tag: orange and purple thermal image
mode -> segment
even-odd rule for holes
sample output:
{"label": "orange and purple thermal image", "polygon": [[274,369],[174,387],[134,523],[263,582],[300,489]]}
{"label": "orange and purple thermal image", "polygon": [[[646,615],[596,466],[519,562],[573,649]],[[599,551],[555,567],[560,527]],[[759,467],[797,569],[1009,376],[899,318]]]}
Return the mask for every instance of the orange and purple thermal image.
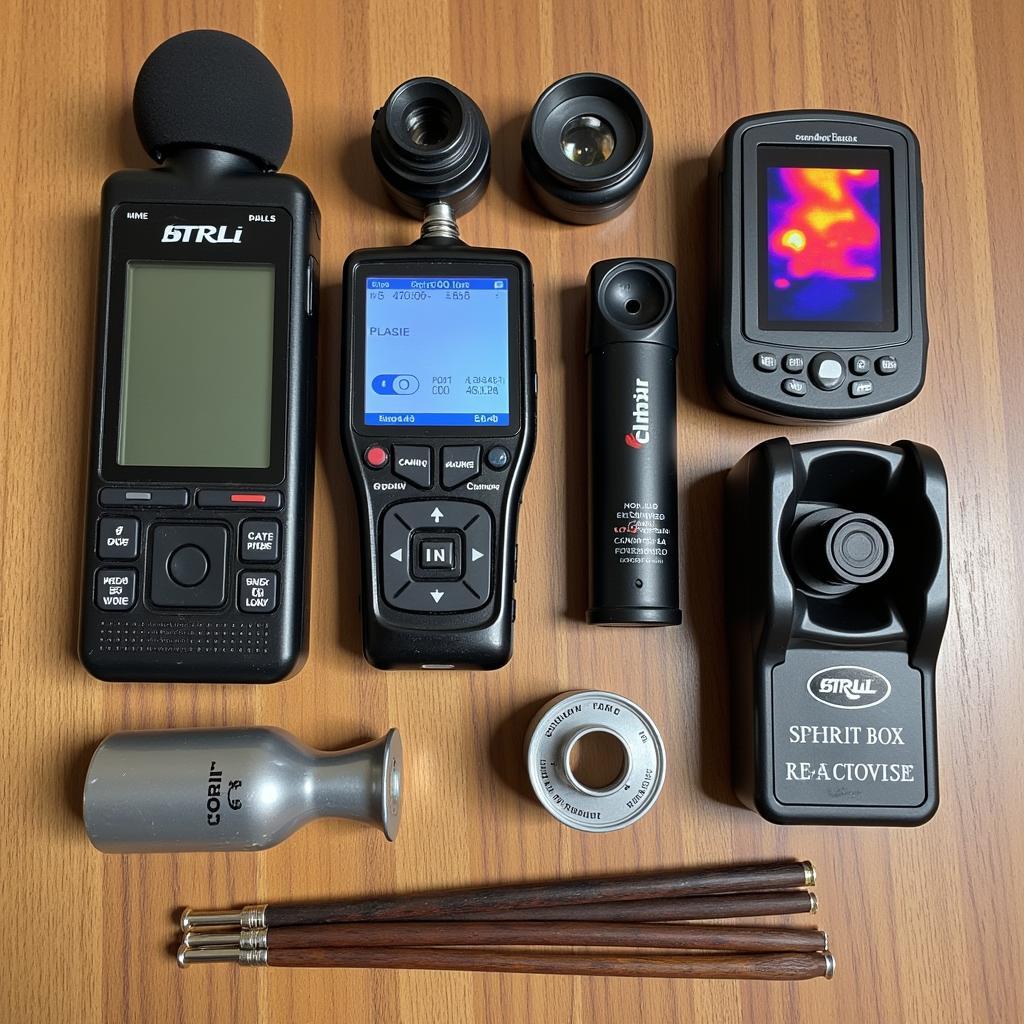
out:
{"label": "orange and purple thermal image", "polygon": [[879,322],[883,317],[880,171],[874,168],[766,167],[767,233],[766,282],[761,294],[767,299],[767,320],[775,321]]}

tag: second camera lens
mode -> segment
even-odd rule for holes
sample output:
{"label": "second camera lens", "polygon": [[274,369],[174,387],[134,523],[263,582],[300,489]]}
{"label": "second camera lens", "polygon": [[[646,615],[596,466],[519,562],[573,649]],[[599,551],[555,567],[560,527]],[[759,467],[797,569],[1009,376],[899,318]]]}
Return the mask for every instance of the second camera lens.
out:
{"label": "second camera lens", "polygon": [[525,169],[538,200],[552,216],[574,223],[597,223],[615,217],[633,201],[649,169],[653,153],[653,136],[649,120],[639,98],[622,82],[605,74],[581,73],[560,80],[544,91],[537,101],[523,130],[522,151]]}

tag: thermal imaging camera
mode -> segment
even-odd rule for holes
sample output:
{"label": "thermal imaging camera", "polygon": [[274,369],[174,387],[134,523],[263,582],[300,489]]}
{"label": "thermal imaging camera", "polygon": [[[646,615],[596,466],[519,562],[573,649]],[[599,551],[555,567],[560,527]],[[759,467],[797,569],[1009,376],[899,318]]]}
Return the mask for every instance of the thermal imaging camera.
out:
{"label": "thermal imaging camera", "polygon": [[361,250],[350,255],[344,269],[344,339],[347,358],[343,379],[342,441],[357,494],[361,527],[363,646],[368,661],[380,668],[496,668],[506,663],[511,655],[518,508],[534,445],[536,412],[531,267],[525,256],[515,251],[471,247],[460,241],[448,204],[429,205],[421,238],[409,247]]}
{"label": "thermal imaging camera", "polygon": [[774,422],[854,419],[886,411],[912,400],[924,384],[927,347],[923,237],[923,204],[918,141],[908,126],[888,119],[841,111],[807,110],[760,114],[737,121],[720,142],[710,160],[714,291],[710,332],[712,378],[720,402],[731,411]]}

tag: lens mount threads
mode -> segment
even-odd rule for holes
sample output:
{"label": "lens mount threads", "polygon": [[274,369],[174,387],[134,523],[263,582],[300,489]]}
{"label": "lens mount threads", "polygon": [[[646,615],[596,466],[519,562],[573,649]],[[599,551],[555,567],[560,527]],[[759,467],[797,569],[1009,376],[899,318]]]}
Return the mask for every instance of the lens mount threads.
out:
{"label": "lens mount threads", "polygon": [[[651,809],[660,794],[665,778],[665,748],[654,722],[638,705],[612,692],[579,690],[560,694],[539,710],[527,731],[525,753],[530,784],[542,806],[561,823],[586,832],[611,832],[633,824]],[[598,756],[587,757],[587,746]]]}
{"label": "lens mount threads", "polygon": [[402,211],[412,217],[421,218],[429,204],[441,201],[448,203],[456,215],[461,215],[476,205],[486,189],[490,176],[491,142],[489,129],[481,111],[471,98],[440,78],[422,77],[406,81],[395,89],[381,108],[375,112],[371,136],[371,150],[376,167],[390,196]]}
{"label": "lens mount threads", "polygon": [[646,111],[636,94],[620,80],[598,73],[578,73],[559,80],[547,88],[537,100],[527,120],[522,139],[522,154],[527,176],[540,203],[552,217],[578,224],[594,224],[616,217],[632,203],[650,167],[653,154],[653,133]]}

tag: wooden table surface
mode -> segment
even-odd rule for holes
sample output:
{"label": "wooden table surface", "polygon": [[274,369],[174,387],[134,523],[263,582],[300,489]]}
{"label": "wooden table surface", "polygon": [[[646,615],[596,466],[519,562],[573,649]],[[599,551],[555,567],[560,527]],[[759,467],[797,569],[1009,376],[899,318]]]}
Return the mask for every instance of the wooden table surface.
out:
{"label": "wooden table surface", "polygon": [[[3,680],[0,893],[7,916],[0,969],[5,1022],[226,1021],[490,1021],[1018,1021],[1023,1018],[1022,639],[1024,232],[1024,5],[996,0],[871,0],[867,3],[535,0],[378,3],[40,3],[8,4],[0,45],[3,261],[0,270],[0,515]],[[791,439],[921,440],[939,450],[950,477],[953,602],[937,677],[942,801],[937,817],[921,829],[774,827],[732,801],[728,779],[728,697],[722,609],[721,474],[751,447],[781,430],[726,415],[709,400],[702,355],[707,262],[705,159],[722,132],[740,115],[804,105],[873,111],[909,122],[923,143],[931,348],[927,387],[910,407],[853,426],[791,428]],[[149,165],[132,131],[128,106],[137,68],[165,36],[194,26],[234,30],[265,50],[287,81],[295,113],[294,143],[284,168],[308,182],[323,210],[322,372],[310,660],[299,676],[278,686],[114,685],[90,679],[75,657],[101,181],[118,167]],[[356,247],[406,243],[417,228],[390,208],[372,170],[367,139],[372,112],[404,78],[440,75],[473,95],[494,136],[494,178],[484,202],[461,222],[471,243],[522,248],[536,268],[541,395],[539,444],[523,507],[516,654],[497,674],[377,673],[359,655],[355,508],[337,444],[338,284],[343,256]],[[170,952],[180,907],[368,893],[779,857],[811,857],[819,868],[820,918],[839,958],[836,979],[796,985],[210,968],[179,971]],[[409,758],[403,831],[393,847],[376,831],[338,821],[316,823],[264,855],[102,856],[88,844],[81,821],[81,784],[89,753],[106,733],[122,728],[273,723],[327,749],[402,729]],[[673,260],[681,271],[680,448],[684,620],[680,629],[606,631],[580,622],[585,600],[585,455],[581,285],[596,259],[637,254]],[[573,687],[609,688],[640,702],[661,726],[671,763],[661,802],[636,827],[602,836],[562,828],[529,796],[520,753],[525,725],[540,701]],[[637,203],[625,216],[599,227],[565,227],[538,214],[522,181],[518,133],[535,96],[558,76],[589,68],[625,79],[648,107],[657,140],[654,165]]]}

